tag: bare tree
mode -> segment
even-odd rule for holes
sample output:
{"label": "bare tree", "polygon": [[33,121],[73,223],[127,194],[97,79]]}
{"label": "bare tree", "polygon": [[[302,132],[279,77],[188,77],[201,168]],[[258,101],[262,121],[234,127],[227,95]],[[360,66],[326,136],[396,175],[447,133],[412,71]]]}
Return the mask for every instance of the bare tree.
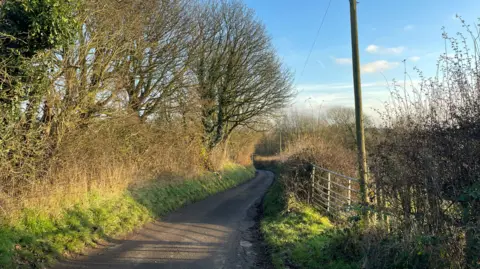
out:
{"label": "bare tree", "polygon": [[[326,119],[329,124],[337,128],[345,133],[345,139],[344,143],[345,143],[351,147],[354,147],[356,142],[356,137],[355,126],[356,122],[355,117],[355,108],[345,107],[338,106],[340,107],[333,107],[327,110],[325,114]],[[364,120],[364,125],[366,129],[373,127],[373,123],[370,117],[364,114],[363,116]]]}
{"label": "bare tree", "polygon": [[126,90],[128,97],[128,108],[135,113],[143,120],[159,110],[166,111],[178,104],[177,100],[179,91],[184,87],[185,75],[188,69],[188,61],[192,55],[188,53],[188,48],[194,46],[195,39],[193,37],[188,4],[184,0],[154,0],[145,8],[146,22],[138,36],[132,44],[132,53],[126,56],[128,69],[128,83]]}
{"label": "bare tree", "polygon": [[54,53],[56,60],[56,65],[51,76],[54,82],[54,86],[44,99],[42,118],[42,122],[60,121],[54,118],[62,117],[62,121],[71,125],[75,122],[103,114],[108,113],[106,108],[121,94],[125,84],[124,80],[125,74],[122,60],[131,50],[133,41],[144,23],[144,19],[134,16],[135,12],[142,8],[145,4],[138,1],[121,2],[113,0],[97,1],[92,0],[82,2],[82,10],[78,15],[78,20],[82,22],[78,29],[75,42],[69,46],[65,46]]}
{"label": "bare tree", "polygon": [[289,72],[283,68],[276,56],[263,25],[255,19],[253,11],[236,1],[222,1],[205,4],[197,14],[196,21],[200,37],[199,44],[194,51],[196,58],[191,65],[192,72],[198,84],[197,89],[201,107],[201,114],[204,131],[204,140],[206,148],[211,149],[221,142],[226,140],[233,130],[240,126],[253,128],[256,123],[260,122],[262,117],[266,116],[285,106],[292,95],[291,77]]}

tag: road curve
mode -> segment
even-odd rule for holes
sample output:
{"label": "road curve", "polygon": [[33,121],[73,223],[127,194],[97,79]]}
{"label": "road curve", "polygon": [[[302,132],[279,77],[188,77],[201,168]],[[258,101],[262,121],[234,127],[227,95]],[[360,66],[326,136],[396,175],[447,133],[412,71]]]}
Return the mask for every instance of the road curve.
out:
{"label": "road curve", "polygon": [[189,268],[202,269],[223,268],[227,269],[236,268],[256,268],[260,266],[256,262],[255,243],[252,235],[249,235],[249,230],[255,223],[256,207],[273,180],[273,173],[266,171],[258,171],[255,178],[235,188],[212,196],[206,199],[183,208],[159,220],[149,224],[126,239],[109,243],[104,249],[73,261],[61,261],[55,269],[88,268],[98,269],[103,268],[117,268],[121,269],[132,268],[140,269],[153,268]]}

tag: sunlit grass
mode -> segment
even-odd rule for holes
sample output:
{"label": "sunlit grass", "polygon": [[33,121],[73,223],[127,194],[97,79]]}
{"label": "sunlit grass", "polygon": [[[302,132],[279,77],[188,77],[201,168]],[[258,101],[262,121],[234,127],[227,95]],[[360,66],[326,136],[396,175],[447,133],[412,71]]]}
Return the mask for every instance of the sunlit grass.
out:
{"label": "sunlit grass", "polygon": [[0,226],[0,268],[41,268],[45,265],[52,263],[59,256],[82,252],[86,247],[95,245],[98,241],[128,233],[154,218],[162,216],[192,202],[203,199],[210,195],[227,189],[246,181],[254,175],[253,167],[246,168],[242,166],[233,164],[226,164],[221,174],[206,173],[196,178],[167,184],[163,181],[154,181],[144,186],[113,197],[108,195],[104,197],[101,193],[90,193],[82,203],[62,211],[54,216],[45,211],[37,211],[33,208],[21,211],[14,222],[6,223]]}
{"label": "sunlit grass", "polygon": [[[348,269],[358,268],[357,263],[353,263],[329,257],[331,251],[327,250],[327,245],[331,244],[334,240],[339,240],[335,236],[336,229],[327,217],[323,216],[315,209],[306,205],[298,203],[292,200],[285,201],[282,187],[279,182],[275,182],[269,191],[264,201],[264,218],[261,224],[261,228],[267,242],[271,249],[272,261],[275,268],[315,268]],[[288,211],[286,205],[288,202]]]}

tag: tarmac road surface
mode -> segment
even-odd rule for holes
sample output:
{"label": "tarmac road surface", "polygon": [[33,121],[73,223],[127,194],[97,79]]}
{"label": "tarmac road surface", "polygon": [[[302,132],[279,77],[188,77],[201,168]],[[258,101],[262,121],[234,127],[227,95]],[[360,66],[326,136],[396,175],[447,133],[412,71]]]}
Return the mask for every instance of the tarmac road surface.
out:
{"label": "tarmac road surface", "polygon": [[196,203],[187,206],[159,220],[149,224],[123,240],[112,240],[99,250],[73,260],[66,260],[59,262],[55,268],[61,269],[82,268],[117,268],[121,269],[132,268],[144,269],[149,268],[179,268],[212,269],[223,268],[227,269],[246,268],[270,268],[266,263],[258,233],[255,229],[256,224],[255,220],[261,200],[274,178],[273,173],[266,171],[258,171],[255,178],[237,187],[215,195]]}

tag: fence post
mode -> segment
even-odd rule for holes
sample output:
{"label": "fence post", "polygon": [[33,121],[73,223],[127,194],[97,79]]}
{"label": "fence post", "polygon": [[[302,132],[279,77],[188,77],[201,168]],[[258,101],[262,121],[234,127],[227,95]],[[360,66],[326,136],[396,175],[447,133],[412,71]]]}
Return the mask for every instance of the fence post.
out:
{"label": "fence post", "polygon": [[350,207],[351,203],[351,180],[348,180],[348,204]]}
{"label": "fence post", "polygon": [[315,181],[315,167],[313,164],[312,166],[311,179],[311,183],[309,195],[309,204],[313,204],[312,203],[313,198],[314,192],[315,185],[314,187]]}
{"label": "fence post", "polygon": [[330,212],[330,203],[331,199],[330,195],[331,196],[330,192],[331,188],[331,176],[330,172],[328,172],[327,177],[328,181],[327,194],[328,199],[327,202],[327,212]]}

